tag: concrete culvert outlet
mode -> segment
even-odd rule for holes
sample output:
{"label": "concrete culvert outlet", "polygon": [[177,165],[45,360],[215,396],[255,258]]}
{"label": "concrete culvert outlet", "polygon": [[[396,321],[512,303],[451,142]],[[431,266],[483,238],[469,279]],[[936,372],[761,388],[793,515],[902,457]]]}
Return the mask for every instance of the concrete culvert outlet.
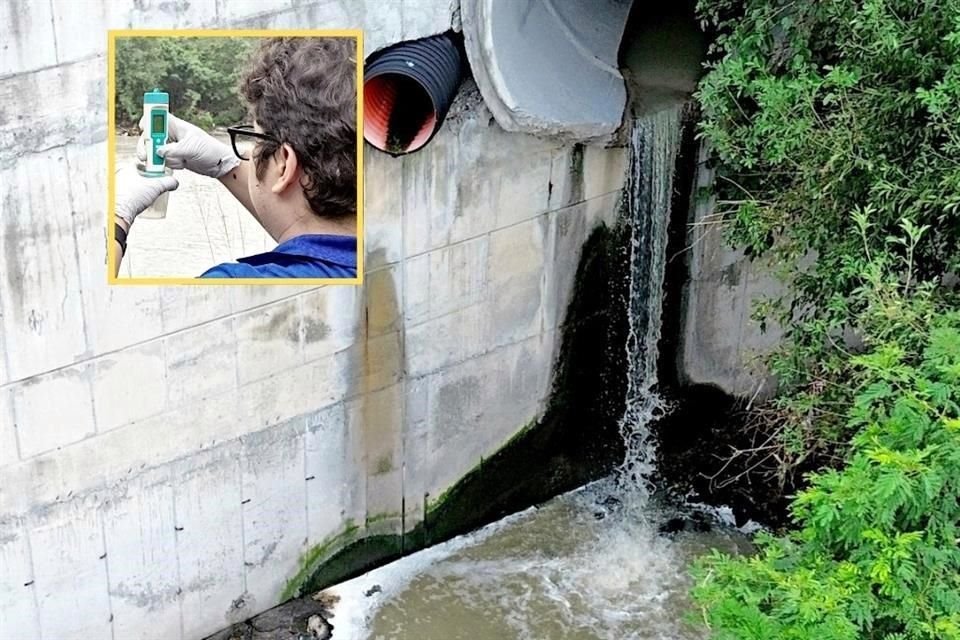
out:
{"label": "concrete culvert outlet", "polygon": [[655,112],[671,104],[686,101],[695,90],[704,69],[703,62],[706,56],[706,37],[699,28],[696,18],[695,0],[684,0],[679,2],[639,3],[633,7],[623,35],[619,57],[619,66],[627,84],[632,115],[636,117]]}
{"label": "concrete culvert outlet", "polygon": [[466,51],[474,77],[487,105],[502,128],[508,131],[554,136],[573,141],[607,141],[621,125],[627,97],[623,78],[617,66],[618,51],[633,0],[531,0],[520,2],[501,2],[497,0],[461,0],[461,14]]}
{"label": "concrete culvert outlet", "polygon": [[506,3],[498,0],[460,0],[466,54],[481,94],[500,126],[508,131],[554,136],[571,141],[611,143],[624,120],[628,96],[624,74],[633,89],[642,85],[645,109],[693,90],[702,62],[702,42],[694,15],[692,0],[673,2],[634,2],[630,0],[533,0]]}
{"label": "concrete culvert outlet", "polygon": [[458,44],[450,34],[444,34],[419,40],[400,43],[374,54],[366,63],[364,87],[364,137],[373,146],[395,156],[415,151],[426,145],[440,127],[459,87],[462,75],[462,58]]}

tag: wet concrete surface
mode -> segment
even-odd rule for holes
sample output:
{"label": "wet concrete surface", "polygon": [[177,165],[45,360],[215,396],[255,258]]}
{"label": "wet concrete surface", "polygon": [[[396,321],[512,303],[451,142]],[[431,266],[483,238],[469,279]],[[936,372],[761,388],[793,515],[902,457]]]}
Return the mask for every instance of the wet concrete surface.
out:
{"label": "wet concrete surface", "polygon": [[324,617],[329,615],[329,603],[322,598],[305,597],[292,600],[260,614],[248,621],[235,624],[207,638],[206,640],[330,640],[333,628]]}

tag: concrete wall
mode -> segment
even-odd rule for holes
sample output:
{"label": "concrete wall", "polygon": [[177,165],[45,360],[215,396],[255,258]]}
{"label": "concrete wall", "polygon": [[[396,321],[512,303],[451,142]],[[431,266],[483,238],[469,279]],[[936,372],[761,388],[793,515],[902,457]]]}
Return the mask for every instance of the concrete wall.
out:
{"label": "concrete wall", "polygon": [[[763,357],[774,349],[782,339],[782,328],[771,322],[765,331],[751,316],[755,303],[766,297],[778,297],[784,286],[773,276],[774,266],[749,259],[743,252],[725,241],[722,227],[715,215],[715,201],[694,198],[687,235],[689,279],[684,287],[681,347],[677,355],[679,371],[684,383],[712,385],[731,395],[747,399],[767,399],[776,392],[776,381],[763,364]],[[709,187],[715,178],[709,166],[707,149],[700,147],[695,194]]]}
{"label": "concrete wall", "polygon": [[359,535],[412,528],[422,516],[425,497],[438,495],[542,411],[580,245],[593,225],[613,218],[622,180],[623,150],[573,147],[501,131],[484,108],[456,109],[436,139],[419,154],[395,160],[367,148],[366,185],[367,263],[365,287],[110,287],[105,286],[106,28],[179,26],[364,27],[368,48],[449,28],[452,13],[448,0],[274,2],[231,0],[93,2],[0,0],[0,353],[0,638],[199,638],[272,606],[310,549],[354,525]]}

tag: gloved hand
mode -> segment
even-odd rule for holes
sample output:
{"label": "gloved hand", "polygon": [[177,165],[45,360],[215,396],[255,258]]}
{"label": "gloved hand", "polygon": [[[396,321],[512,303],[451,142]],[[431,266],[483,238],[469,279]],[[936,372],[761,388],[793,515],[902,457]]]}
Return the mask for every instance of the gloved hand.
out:
{"label": "gloved hand", "polygon": [[[195,173],[215,178],[219,178],[229,173],[241,163],[230,146],[217,140],[197,126],[178,118],[171,113],[168,117],[168,143],[158,148],[157,153],[165,159],[166,166],[172,169],[187,169]],[[141,161],[146,161],[146,132],[138,140],[137,155]],[[140,121],[141,130],[146,131],[146,115]]]}
{"label": "gloved hand", "polygon": [[144,177],[131,167],[124,167],[117,171],[116,175],[115,204],[115,215],[126,223],[128,229],[133,223],[134,219],[156,201],[159,196],[166,192],[174,190],[180,185],[173,176],[151,177]]}

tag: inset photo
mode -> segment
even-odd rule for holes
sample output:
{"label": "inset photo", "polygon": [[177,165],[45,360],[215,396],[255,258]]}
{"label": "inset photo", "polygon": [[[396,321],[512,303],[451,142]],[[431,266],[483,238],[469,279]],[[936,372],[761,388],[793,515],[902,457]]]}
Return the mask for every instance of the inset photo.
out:
{"label": "inset photo", "polygon": [[109,151],[108,282],[112,284],[278,284],[361,284],[363,245],[362,180],[362,137],[359,93],[362,82],[362,35],[359,30],[309,31],[149,31],[121,30],[108,33]]}

